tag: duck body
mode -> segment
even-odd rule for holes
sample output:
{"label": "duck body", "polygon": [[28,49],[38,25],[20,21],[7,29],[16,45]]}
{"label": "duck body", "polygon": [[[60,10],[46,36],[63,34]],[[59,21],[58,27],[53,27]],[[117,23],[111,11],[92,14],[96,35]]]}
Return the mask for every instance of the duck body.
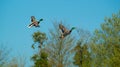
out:
{"label": "duck body", "polygon": [[64,38],[65,37],[71,33],[74,28],[75,30],[75,27],[72,27],[71,30],[67,30],[62,24],[59,24],[59,28],[61,29],[62,33],[60,37],[60,38]]}
{"label": "duck body", "polygon": [[34,16],[31,16],[31,25],[30,23],[28,27],[30,28],[34,26],[36,27],[40,27],[39,24],[42,20],[43,22],[43,19],[41,19],[38,21],[37,22]]}

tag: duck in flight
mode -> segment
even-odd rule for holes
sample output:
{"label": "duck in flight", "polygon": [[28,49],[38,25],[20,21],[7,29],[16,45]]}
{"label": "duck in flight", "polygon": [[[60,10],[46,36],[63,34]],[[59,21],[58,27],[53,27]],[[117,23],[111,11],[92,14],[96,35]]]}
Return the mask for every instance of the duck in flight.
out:
{"label": "duck in flight", "polygon": [[65,37],[71,33],[75,28],[76,27],[73,27],[69,30],[68,30],[61,24],[59,24],[59,28],[62,32],[61,36],[59,38],[63,39]]}
{"label": "duck in flight", "polygon": [[38,22],[34,16],[31,16],[31,24],[29,24],[28,28],[30,28],[34,26],[36,27],[40,27],[39,24],[42,20],[43,22],[43,19],[40,19]]}

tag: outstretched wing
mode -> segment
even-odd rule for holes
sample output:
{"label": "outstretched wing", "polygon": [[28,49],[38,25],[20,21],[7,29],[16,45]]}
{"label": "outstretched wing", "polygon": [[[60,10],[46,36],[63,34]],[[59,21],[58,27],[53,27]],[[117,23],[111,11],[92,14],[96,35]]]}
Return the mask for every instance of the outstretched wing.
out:
{"label": "outstretched wing", "polygon": [[33,23],[32,23],[28,25],[28,28],[31,28],[33,25]]}
{"label": "outstretched wing", "polygon": [[69,31],[61,24],[59,24],[59,28],[61,29],[62,33],[67,33]]}
{"label": "outstretched wing", "polygon": [[34,16],[31,16],[31,22],[35,22],[36,20]]}

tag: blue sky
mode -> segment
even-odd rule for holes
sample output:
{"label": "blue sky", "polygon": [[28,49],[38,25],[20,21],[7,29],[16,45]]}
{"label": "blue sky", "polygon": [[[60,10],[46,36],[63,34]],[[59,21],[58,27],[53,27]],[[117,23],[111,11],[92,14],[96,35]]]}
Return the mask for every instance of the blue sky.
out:
{"label": "blue sky", "polygon": [[[31,48],[31,44],[33,43],[32,36],[33,32],[40,30],[40,31],[48,33],[48,29],[51,28],[52,28],[52,22],[55,21],[62,21],[66,24],[71,26],[75,26],[93,32],[96,28],[100,28],[100,24],[104,22],[104,18],[106,17],[110,17],[113,13],[118,13],[120,9],[120,0],[0,0],[0,38],[0,43],[3,43],[9,50],[9,48],[12,49],[11,56],[16,56],[23,55],[27,57],[27,61],[29,61],[30,55],[31,57],[34,52]],[[32,15],[36,17],[36,19],[43,18],[44,20],[42,24],[41,22],[41,27],[39,28],[30,28],[32,29],[27,28],[27,26],[30,22],[30,16],[32,16]],[[29,67],[30,63],[31,62],[27,63],[27,67]]]}

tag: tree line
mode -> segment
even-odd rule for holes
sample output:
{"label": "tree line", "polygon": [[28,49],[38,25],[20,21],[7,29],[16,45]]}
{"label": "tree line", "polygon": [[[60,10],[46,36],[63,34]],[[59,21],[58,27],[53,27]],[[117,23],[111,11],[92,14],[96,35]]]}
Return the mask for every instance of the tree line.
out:
{"label": "tree line", "polygon": [[[49,33],[41,32],[42,31],[37,31],[32,34],[32,39],[33,37],[34,44],[32,44],[31,48],[33,48],[33,50],[37,50],[37,51],[30,59],[35,63],[30,67],[120,67],[120,12],[116,14],[112,14],[112,16],[110,17],[106,17],[100,27],[101,27],[100,29],[96,29],[93,34],[90,34],[90,32],[82,29],[78,29],[74,30],[78,33],[72,33],[63,39],[60,39],[59,37],[61,34],[60,29],[59,31],[58,24],[61,22],[54,22],[53,25],[54,28],[49,30]],[[0,50],[0,67],[4,66],[5,61],[4,57],[5,57],[4,51]],[[11,63],[7,65],[11,67],[25,67],[24,66],[24,63],[20,63],[23,64],[22,66],[19,65],[21,64],[16,64],[16,66],[12,66],[12,63]],[[65,26],[68,28],[70,27]]]}

